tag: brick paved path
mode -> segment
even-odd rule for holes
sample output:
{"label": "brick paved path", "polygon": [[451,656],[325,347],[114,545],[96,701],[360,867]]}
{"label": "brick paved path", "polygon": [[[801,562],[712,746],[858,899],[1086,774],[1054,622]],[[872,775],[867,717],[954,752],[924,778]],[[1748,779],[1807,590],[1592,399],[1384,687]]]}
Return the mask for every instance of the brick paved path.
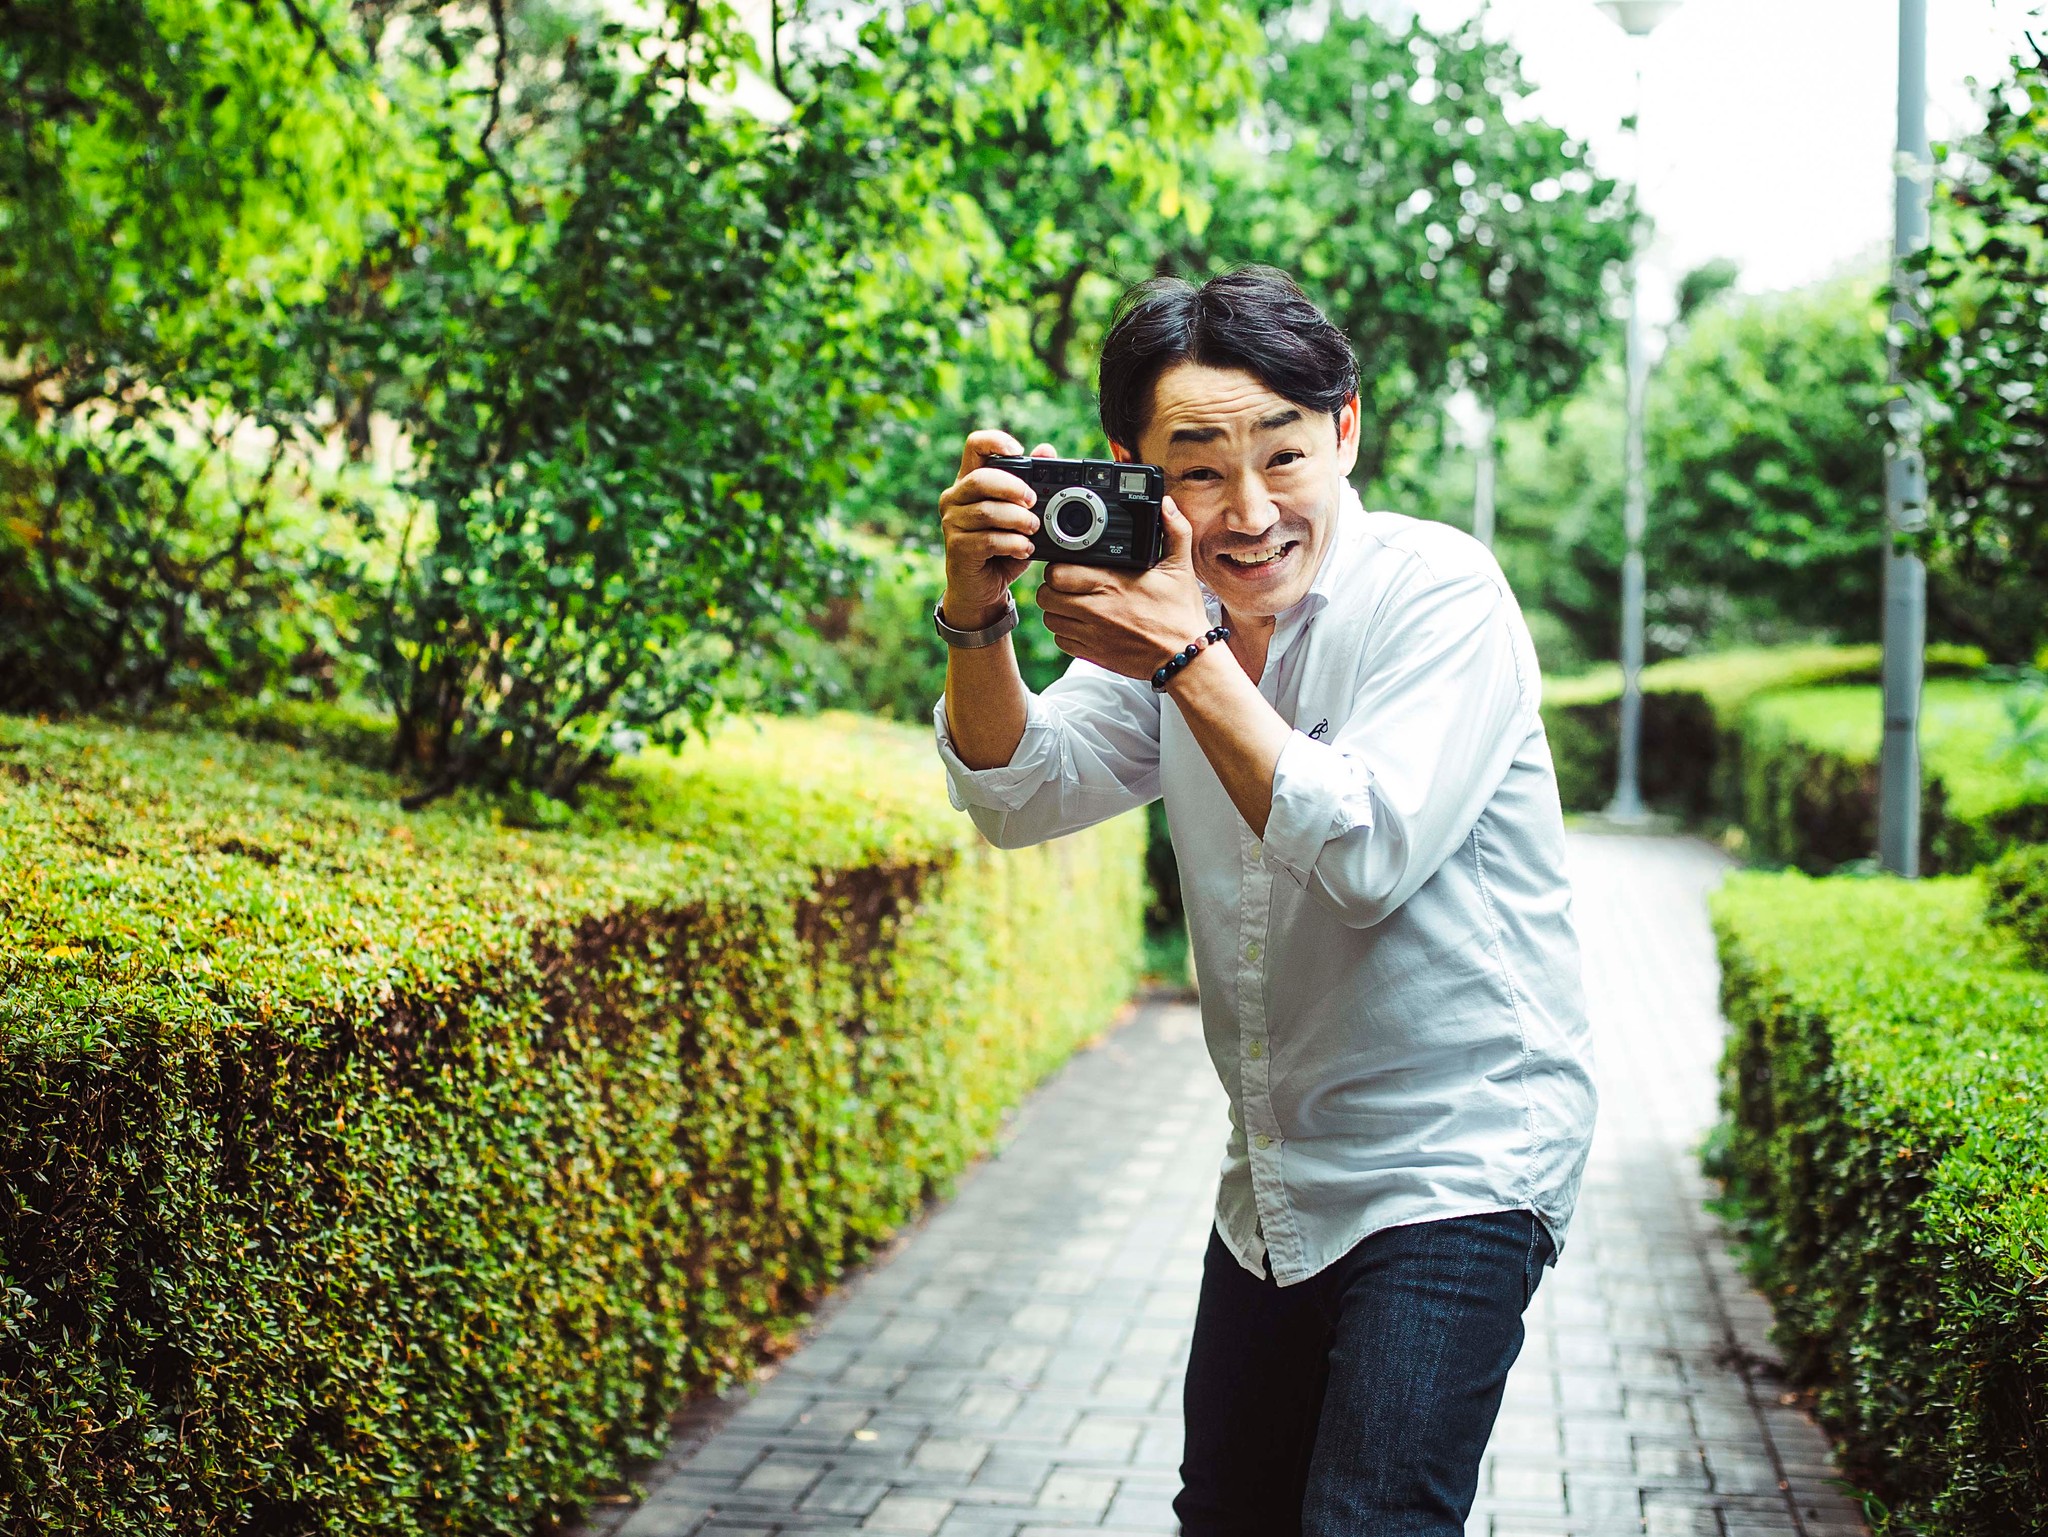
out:
{"label": "brick paved path", "polygon": [[[1170,1535],[1180,1440],[1178,1391],[1222,1141],[1223,1105],[1191,1006],[1157,1005],[1071,1064],[1016,1119],[1008,1145],[894,1252],[852,1283],[806,1344],[756,1389],[687,1423],[637,1511],[590,1524],[589,1537],[692,1537],[849,1532],[1017,1537],[1081,1530]],[[1564,1261],[1539,1289],[1468,1530],[1491,1537],[1860,1535],[1855,1509],[1834,1491],[1823,1438],[1780,1394],[1763,1337],[1766,1307],[1741,1280],[1707,1216],[1692,1147],[1712,1117],[1718,1034],[1712,953],[1700,899],[1722,869],[1715,853],[1692,841],[1576,835],[1571,846],[1604,1096],[1600,1133]]]}

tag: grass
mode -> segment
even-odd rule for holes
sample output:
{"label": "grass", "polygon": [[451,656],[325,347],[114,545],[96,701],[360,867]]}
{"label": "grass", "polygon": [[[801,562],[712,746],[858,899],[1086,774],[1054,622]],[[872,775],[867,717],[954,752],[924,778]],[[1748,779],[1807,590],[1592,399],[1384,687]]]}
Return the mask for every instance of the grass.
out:
{"label": "grass", "polygon": [[[1954,814],[1974,819],[2042,798],[2043,776],[2001,745],[2012,731],[2006,705],[2014,696],[2014,685],[1973,679],[1935,678],[1926,683],[1922,703],[1921,740],[1925,771],[1944,780]],[[1789,689],[1759,697],[1748,707],[1758,726],[1855,761],[1872,762],[1880,755],[1882,731],[1881,690],[1875,686],[1840,685]]]}

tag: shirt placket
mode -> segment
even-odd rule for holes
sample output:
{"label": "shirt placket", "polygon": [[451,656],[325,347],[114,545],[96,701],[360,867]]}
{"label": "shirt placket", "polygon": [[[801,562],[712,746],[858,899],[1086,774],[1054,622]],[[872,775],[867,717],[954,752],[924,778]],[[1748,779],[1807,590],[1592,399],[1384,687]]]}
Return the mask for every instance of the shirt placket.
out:
{"label": "shirt placket", "polygon": [[1246,1146],[1260,1225],[1270,1257],[1292,1264],[1298,1257],[1298,1245],[1282,1179],[1282,1138],[1269,1093],[1271,1052],[1267,1029],[1265,984],[1272,877],[1264,865],[1261,844],[1248,827],[1240,827],[1240,887],[1237,980],[1239,1064]]}

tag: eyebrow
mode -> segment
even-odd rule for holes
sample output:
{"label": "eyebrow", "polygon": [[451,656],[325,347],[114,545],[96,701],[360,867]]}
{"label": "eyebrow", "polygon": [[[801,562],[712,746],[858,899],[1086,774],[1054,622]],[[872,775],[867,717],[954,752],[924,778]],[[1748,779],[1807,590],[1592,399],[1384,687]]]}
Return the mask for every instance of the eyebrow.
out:
{"label": "eyebrow", "polygon": [[[1213,442],[1223,437],[1227,429],[1217,426],[1176,428],[1170,435],[1169,444],[1190,443],[1199,444]],[[1297,408],[1290,407],[1269,415],[1254,423],[1254,431],[1262,432],[1271,431],[1302,420],[1302,412]]]}

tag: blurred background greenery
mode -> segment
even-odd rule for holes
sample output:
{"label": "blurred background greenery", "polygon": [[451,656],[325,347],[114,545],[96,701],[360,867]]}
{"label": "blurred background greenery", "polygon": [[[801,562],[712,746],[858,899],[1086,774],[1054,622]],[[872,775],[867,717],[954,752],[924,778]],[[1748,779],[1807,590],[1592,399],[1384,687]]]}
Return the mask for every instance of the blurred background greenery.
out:
{"label": "blurred background greenery", "polygon": [[[1294,271],[1356,343],[1366,383],[1361,488],[1369,503],[1466,524],[1477,459],[1446,406],[1475,401],[1497,423],[1499,552],[1551,673],[1578,673],[1614,655],[1620,542],[1620,309],[1624,263],[1645,232],[1630,195],[1533,110],[1517,56],[1474,21],[1442,29],[1273,0],[981,0],[884,8],[697,0],[632,10],[571,0],[294,0],[276,9],[211,0],[16,0],[0,48],[0,384],[0,708],[36,713],[313,703],[384,720],[389,759],[425,801],[464,785],[560,800],[639,745],[676,741],[719,711],[852,706],[915,721],[939,693],[933,512],[967,429],[993,423],[1071,454],[1100,453],[1092,359],[1117,296],[1134,280],[1263,260]],[[1886,334],[1878,276],[1851,272],[1801,292],[1745,296],[1720,262],[1688,276],[1649,397],[1651,656],[1875,638]],[[1916,369],[1932,429],[1934,634],[2024,666],[2048,639],[2048,558],[2029,467],[2038,444],[2040,68],[2018,64],[1978,138],[1949,152]],[[1040,626],[1018,632],[1034,684],[1062,665]]]}

